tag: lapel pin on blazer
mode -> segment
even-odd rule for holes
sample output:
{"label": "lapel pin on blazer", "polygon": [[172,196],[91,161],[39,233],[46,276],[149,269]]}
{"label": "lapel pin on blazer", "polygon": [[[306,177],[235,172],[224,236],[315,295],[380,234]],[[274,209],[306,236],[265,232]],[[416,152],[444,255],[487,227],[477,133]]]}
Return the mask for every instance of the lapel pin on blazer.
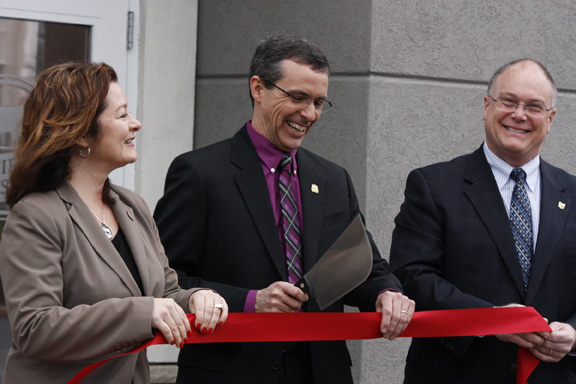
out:
{"label": "lapel pin on blazer", "polygon": [[134,220],[132,216],[129,211],[126,211],[127,215],[130,219],[131,221],[135,221]]}
{"label": "lapel pin on blazer", "polygon": [[564,209],[566,205],[566,204],[560,201],[558,202],[558,206],[560,209]]}
{"label": "lapel pin on blazer", "polygon": [[311,186],[311,190],[312,192],[317,194],[319,193],[319,189],[317,185],[316,184],[312,184]]}

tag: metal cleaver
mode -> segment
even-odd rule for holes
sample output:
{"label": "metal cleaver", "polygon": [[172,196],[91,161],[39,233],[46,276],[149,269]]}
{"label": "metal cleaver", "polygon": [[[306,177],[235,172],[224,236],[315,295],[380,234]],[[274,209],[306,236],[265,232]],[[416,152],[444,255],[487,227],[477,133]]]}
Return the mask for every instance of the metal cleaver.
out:
{"label": "metal cleaver", "polygon": [[295,285],[316,300],[321,310],[323,310],[364,282],[371,272],[372,266],[372,250],[360,215],[357,215],[349,225],[318,261]]}

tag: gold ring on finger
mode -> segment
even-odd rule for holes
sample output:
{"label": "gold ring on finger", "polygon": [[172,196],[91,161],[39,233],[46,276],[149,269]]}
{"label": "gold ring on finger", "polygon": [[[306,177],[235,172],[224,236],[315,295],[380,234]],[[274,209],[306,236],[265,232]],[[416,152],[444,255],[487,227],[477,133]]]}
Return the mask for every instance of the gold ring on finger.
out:
{"label": "gold ring on finger", "polygon": [[551,348],[548,354],[550,357],[552,355],[553,351]]}

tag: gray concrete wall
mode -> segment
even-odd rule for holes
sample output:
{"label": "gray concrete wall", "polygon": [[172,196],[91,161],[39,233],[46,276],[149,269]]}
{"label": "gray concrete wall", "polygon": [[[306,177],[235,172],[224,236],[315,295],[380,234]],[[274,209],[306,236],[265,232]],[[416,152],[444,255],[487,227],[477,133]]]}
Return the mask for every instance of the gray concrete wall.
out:
{"label": "gray concrete wall", "polygon": [[[576,174],[576,154],[573,148],[574,139],[571,117],[575,116],[574,94],[576,87],[576,51],[572,48],[576,37],[576,30],[572,17],[576,12],[576,1],[554,1],[546,3],[545,12],[540,1],[520,0],[502,2],[492,1],[434,0],[425,2],[413,0],[391,1],[374,1],[373,20],[370,104],[373,110],[370,114],[367,153],[369,170],[367,181],[367,213],[370,220],[378,229],[375,234],[383,248],[388,249],[393,225],[392,221],[403,199],[402,193],[406,176],[412,168],[449,159],[476,149],[482,142],[484,135],[482,116],[483,102],[487,82],[495,70],[503,64],[517,58],[530,57],[543,62],[551,72],[559,88],[558,111],[543,150],[543,158]],[[392,165],[384,168],[376,165],[382,162]]]}
{"label": "gray concrete wall", "polygon": [[[198,3],[198,58],[196,112],[194,146],[198,148],[230,136],[252,115],[247,86],[249,61],[257,41],[271,34],[289,33],[304,36],[326,52],[333,67],[329,95],[336,107],[323,116],[305,141],[304,146],[346,167],[350,172],[371,230],[383,255],[387,258],[394,218],[402,201],[405,179],[411,169],[470,152],[480,146],[484,136],[482,116],[483,97],[488,79],[501,64],[520,57],[532,57],[541,61],[550,68],[560,90],[557,113],[543,152],[543,158],[576,174],[576,150],[571,117],[576,116],[576,54],[575,2],[554,0],[545,3],[533,0],[513,0],[504,2],[492,0],[388,0],[358,1],[330,0],[304,1],[256,0],[246,1],[205,0]],[[356,383],[402,383],[404,360],[409,340],[350,342]]]}
{"label": "gray concrete wall", "polygon": [[143,196],[153,210],[156,203],[163,193],[164,179],[170,163],[176,155],[192,149],[195,94],[197,11],[197,0],[172,0],[168,1],[140,0],[141,17],[140,22],[140,49],[138,118],[142,121],[143,128],[137,139],[138,159],[136,163],[136,191]]}

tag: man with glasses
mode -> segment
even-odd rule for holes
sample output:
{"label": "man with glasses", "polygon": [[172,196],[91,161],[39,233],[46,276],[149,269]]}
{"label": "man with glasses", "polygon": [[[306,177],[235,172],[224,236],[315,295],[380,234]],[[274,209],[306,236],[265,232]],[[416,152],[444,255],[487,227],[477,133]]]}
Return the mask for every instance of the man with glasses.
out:
{"label": "man with glasses", "polygon": [[[302,142],[319,118],[332,104],[327,98],[329,79],[328,61],[320,50],[303,39],[289,36],[276,36],[259,43],[252,60],[249,83],[254,115],[232,138],[205,148],[186,153],[176,158],[168,171],[164,195],[158,204],[155,213],[162,241],[171,264],[179,273],[181,287],[196,286],[215,289],[227,300],[230,312],[319,312],[318,304],[293,284],[312,267],[360,211],[350,176],[344,169],[301,147]],[[265,384],[352,383],[350,357],[344,341],[330,342],[187,344],[180,353],[178,383],[260,383]],[[386,338],[393,339],[403,331],[413,315],[414,302],[402,294],[400,282],[390,273],[388,263],[382,259],[368,232],[373,254],[373,267],[369,278],[359,287],[325,310],[329,312],[342,312],[344,304],[383,313],[380,330]]]}
{"label": "man with glasses", "polygon": [[412,171],[407,180],[404,202],[396,219],[391,248],[390,262],[393,272],[400,278],[406,293],[417,302],[417,311],[526,305],[534,307],[549,322],[553,332],[450,338],[414,338],[409,351],[405,373],[405,383],[467,383],[515,383],[518,347],[526,348],[541,361],[529,380],[529,384],[576,383],[576,359],[573,355],[576,339],[576,207],[576,178],[542,160],[539,154],[556,112],[556,87],[550,74],[541,63],[528,59],[521,59],[504,65],[491,78],[484,101],[485,143],[472,154]]}

